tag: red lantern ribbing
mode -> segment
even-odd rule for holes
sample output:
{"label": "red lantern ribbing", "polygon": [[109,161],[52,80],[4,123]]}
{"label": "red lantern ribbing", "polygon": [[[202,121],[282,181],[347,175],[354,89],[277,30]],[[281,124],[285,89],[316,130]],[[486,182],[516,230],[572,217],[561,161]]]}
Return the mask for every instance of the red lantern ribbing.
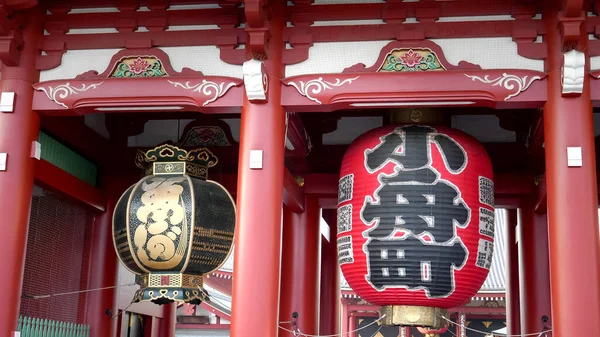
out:
{"label": "red lantern ribbing", "polygon": [[443,318],[446,309],[461,305],[469,300],[480,288],[488,274],[492,259],[494,234],[494,191],[491,161],[482,145],[469,135],[446,127],[432,127],[420,125],[384,126],[368,132],[353,142],[347,151],[342,163],[338,202],[338,249],[340,266],[349,284],[358,295],[371,303],[382,306],[383,323],[387,325],[405,325],[443,328],[447,323]]}

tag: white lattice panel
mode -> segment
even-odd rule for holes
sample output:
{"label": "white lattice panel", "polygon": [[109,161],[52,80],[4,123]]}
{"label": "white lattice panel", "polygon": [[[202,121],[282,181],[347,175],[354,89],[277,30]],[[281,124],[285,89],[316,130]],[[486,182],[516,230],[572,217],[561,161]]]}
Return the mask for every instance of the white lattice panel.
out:
{"label": "white lattice panel", "polygon": [[220,50],[215,46],[198,46],[194,47],[166,47],[161,49],[168,54],[174,70],[179,71],[185,67],[190,68],[197,71],[201,71],[204,75],[215,76],[227,76],[237,78],[243,78],[242,66],[227,64],[220,59]]}
{"label": "white lattice panel", "polygon": [[[180,71],[185,67],[201,72],[206,75],[221,76],[228,76],[238,78],[242,78],[242,67],[240,66],[227,64],[220,59],[220,50],[215,46],[202,46],[198,47],[172,47],[160,48],[169,55],[174,70]],[[40,75],[40,81],[46,81],[60,79],[70,79],[90,70],[95,70],[102,73],[108,66],[113,55],[117,53],[120,49],[98,49],[96,50],[75,50],[69,51],[63,55],[62,64],[58,67],[50,70],[42,71]]]}
{"label": "white lattice panel", "polygon": [[544,64],[543,60],[535,60],[526,58],[517,54],[517,44],[513,42],[511,37],[502,37],[500,38],[479,38],[457,39],[432,39],[431,41],[439,45],[442,49],[447,60],[451,63],[456,65],[462,60],[479,65],[484,69],[523,69],[539,71],[544,71]]}
{"label": "white lattice panel", "polygon": [[63,56],[62,63],[59,67],[49,70],[41,71],[40,76],[40,82],[61,79],[70,79],[90,70],[95,70],[102,73],[108,66],[113,55],[117,53],[120,49],[94,49],[92,50],[74,50],[66,52]]}
{"label": "white lattice panel", "polygon": [[[517,54],[517,44],[509,37],[501,38],[476,38],[454,39],[434,39],[430,40],[440,46],[449,63],[457,65],[461,60],[480,65],[483,69],[525,69],[539,71],[544,71],[544,61],[529,59]],[[366,42],[347,42],[315,43],[309,52],[309,59],[301,63],[286,67],[286,77],[304,74],[331,73],[341,72],[346,68],[359,63],[363,63],[368,67],[374,66],[382,48],[391,41],[368,41]]]}
{"label": "white lattice panel", "polygon": [[286,67],[286,77],[305,74],[326,73],[337,73],[341,72],[346,68],[359,63],[365,63],[368,67],[373,65],[377,59],[382,48],[392,41],[384,41],[346,42],[316,43],[309,49],[309,59],[299,64],[291,65]]}

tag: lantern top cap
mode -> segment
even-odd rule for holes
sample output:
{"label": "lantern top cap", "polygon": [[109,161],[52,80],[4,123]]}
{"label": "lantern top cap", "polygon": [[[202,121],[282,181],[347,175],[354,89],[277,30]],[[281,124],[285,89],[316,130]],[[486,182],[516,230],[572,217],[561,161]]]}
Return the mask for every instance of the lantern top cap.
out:
{"label": "lantern top cap", "polygon": [[207,169],[218,165],[218,159],[211,151],[206,148],[197,148],[189,151],[170,144],[163,144],[145,152],[138,150],[135,162],[138,167],[145,170],[147,174],[156,174],[155,170],[156,164],[177,163],[185,163],[184,168],[184,172],[170,172],[174,174],[179,173],[183,173],[200,178],[206,179],[207,173]]}

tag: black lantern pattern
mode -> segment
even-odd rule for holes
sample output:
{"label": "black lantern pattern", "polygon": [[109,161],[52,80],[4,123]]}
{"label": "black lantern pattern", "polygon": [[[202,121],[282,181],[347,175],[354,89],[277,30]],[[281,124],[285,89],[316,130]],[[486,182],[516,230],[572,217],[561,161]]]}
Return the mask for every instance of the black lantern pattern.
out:
{"label": "black lantern pattern", "polygon": [[132,272],[138,275],[137,279],[140,286],[134,297],[133,302],[151,301],[158,304],[165,304],[173,301],[198,304],[206,297],[201,289],[203,282],[202,276],[219,268],[227,259],[232,249],[235,225],[235,205],[231,196],[223,186],[207,179],[209,169],[218,163],[217,157],[205,147],[188,151],[166,144],[145,152],[138,151],[136,164],[149,174],[127,190],[118,201],[113,218],[113,229],[115,249],[122,263]]}

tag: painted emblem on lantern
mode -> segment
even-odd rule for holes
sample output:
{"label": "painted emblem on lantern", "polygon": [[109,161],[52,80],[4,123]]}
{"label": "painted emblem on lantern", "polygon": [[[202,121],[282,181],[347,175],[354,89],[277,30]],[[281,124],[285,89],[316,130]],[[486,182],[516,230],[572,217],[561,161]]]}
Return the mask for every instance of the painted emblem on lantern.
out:
{"label": "painted emblem on lantern", "polygon": [[185,220],[185,213],[184,205],[181,199],[184,190],[180,183],[187,181],[186,176],[172,178],[154,177],[142,183],[141,207],[136,210],[136,217],[139,222],[134,232],[134,248],[138,259],[145,267],[167,270],[176,266],[183,260],[189,233],[189,229]]}
{"label": "painted emblem on lantern", "polygon": [[[349,148],[343,161],[338,196],[338,246],[339,262],[348,281],[358,295],[375,304],[384,305],[411,305],[447,308],[461,304],[479,289],[491,266],[494,231],[494,192],[489,159],[480,145],[466,134],[446,128],[417,125],[405,125],[397,127],[385,127],[373,130],[357,139]],[[457,274],[466,269],[461,278]]]}

